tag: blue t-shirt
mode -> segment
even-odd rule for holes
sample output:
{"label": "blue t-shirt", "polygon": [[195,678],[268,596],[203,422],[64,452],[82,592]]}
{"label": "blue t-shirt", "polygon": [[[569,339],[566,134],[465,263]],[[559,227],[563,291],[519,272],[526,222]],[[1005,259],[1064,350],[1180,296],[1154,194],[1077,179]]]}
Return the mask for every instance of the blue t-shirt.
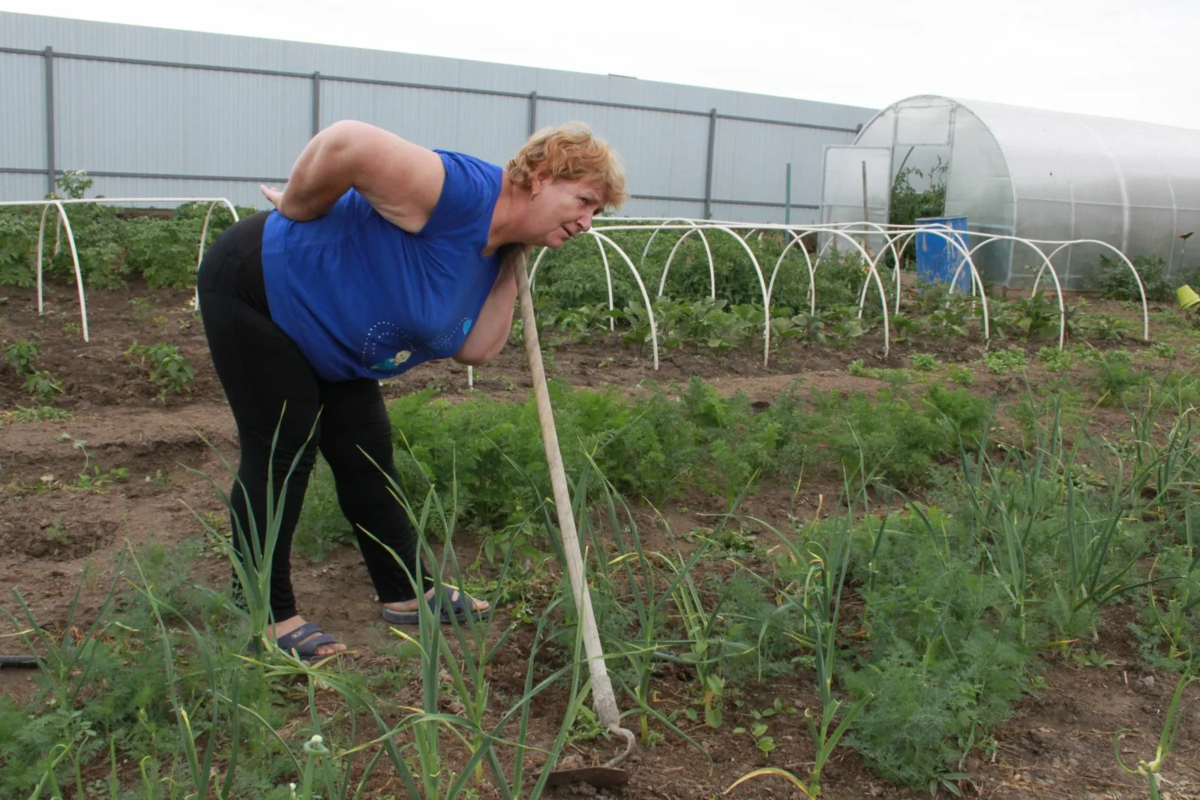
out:
{"label": "blue t-shirt", "polygon": [[273,210],[264,228],[262,256],[264,279],[271,316],[311,362],[318,376],[326,381],[391,377],[431,359],[451,357],[460,350],[499,273],[499,256],[482,256],[501,185],[502,168],[467,155],[437,150],[445,167],[444,185],[432,216],[418,234],[406,232],[381,216],[356,190],[350,189],[323,217],[307,222],[293,222]]}

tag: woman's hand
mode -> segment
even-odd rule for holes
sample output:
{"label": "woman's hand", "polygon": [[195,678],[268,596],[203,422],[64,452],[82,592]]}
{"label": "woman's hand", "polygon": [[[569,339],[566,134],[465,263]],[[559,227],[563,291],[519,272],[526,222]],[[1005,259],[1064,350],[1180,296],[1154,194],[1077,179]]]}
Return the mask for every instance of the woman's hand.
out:
{"label": "woman's hand", "polygon": [[260,185],[260,189],[273,206],[282,213],[282,208],[283,192],[279,190],[262,185]]}

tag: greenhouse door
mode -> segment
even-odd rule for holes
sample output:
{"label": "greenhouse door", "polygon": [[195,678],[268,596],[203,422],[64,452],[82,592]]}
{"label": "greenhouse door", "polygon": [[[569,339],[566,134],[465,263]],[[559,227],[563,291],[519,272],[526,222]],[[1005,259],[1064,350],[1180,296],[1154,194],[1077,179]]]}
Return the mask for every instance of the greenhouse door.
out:
{"label": "greenhouse door", "polygon": [[[849,145],[832,145],[825,148],[820,220],[822,224],[860,222],[867,221],[886,225],[889,219],[892,176],[892,149],[885,147],[861,147]],[[867,235],[867,242],[873,256],[887,243],[881,234]],[[820,247],[824,248],[828,239],[836,239],[834,246],[842,250],[853,246],[844,238],[822,233]],[[863,237],[855,236],[860,243]]]}

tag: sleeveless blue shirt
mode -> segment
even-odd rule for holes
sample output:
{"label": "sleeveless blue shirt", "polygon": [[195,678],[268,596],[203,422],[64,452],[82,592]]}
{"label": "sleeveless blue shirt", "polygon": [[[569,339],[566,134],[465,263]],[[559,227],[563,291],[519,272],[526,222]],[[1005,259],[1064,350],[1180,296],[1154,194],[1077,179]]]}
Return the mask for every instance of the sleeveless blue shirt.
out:
{"label": "sleeveless blue shirt", "polygon": [[500,264],[498,255],[483,256],[493,212],[501,189],[502,168],[464,154],[437,150],[446,171],[443,188],[431,217],[417,234],[407,232],[385,219],[353,188],[324,216],[308,222],[294,222],[273,211],[267,219],[263,236],[262,259],[265,286],[272,320],[297,344],[320,378],[329,381],[392,377],[430,359],[449,358],[459,351],[496,280]]}

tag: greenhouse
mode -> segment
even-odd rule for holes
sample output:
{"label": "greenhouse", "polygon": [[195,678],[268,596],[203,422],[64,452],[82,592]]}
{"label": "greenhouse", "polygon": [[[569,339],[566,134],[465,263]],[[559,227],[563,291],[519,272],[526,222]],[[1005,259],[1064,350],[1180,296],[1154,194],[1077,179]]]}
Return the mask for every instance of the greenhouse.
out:
{"label": "greenhouse", "polygon": [[[1136,122],[932,96],[917,96],[894,103],[878,113],[861,131],[853,145],[827,148],[823,222],[862,220],[865,206],[870,221],[888,222],[887,200],[893,180],[902,175],[921,188],[945,184],[945,216],[965,218],[968,231],[1048,242],[1095,240],[1119,249],[1130,258],[1162,258],[1166,276],[1183,279],[1200,264],[1200,245],[1187,254],[1188,236],[1200,228],[1200,131]],[[1032,286],[1043,259],[1027,243],[970,237],[976,265],[987,283],[1021,290]],[[1115,255],[1100,244],[1076,244],[1059,249],[1053,244],[1041,247],[1047,254],[1058,251],[1051,260],[1065,290],[1088,291],[1096,288],[1103,257]]]}

